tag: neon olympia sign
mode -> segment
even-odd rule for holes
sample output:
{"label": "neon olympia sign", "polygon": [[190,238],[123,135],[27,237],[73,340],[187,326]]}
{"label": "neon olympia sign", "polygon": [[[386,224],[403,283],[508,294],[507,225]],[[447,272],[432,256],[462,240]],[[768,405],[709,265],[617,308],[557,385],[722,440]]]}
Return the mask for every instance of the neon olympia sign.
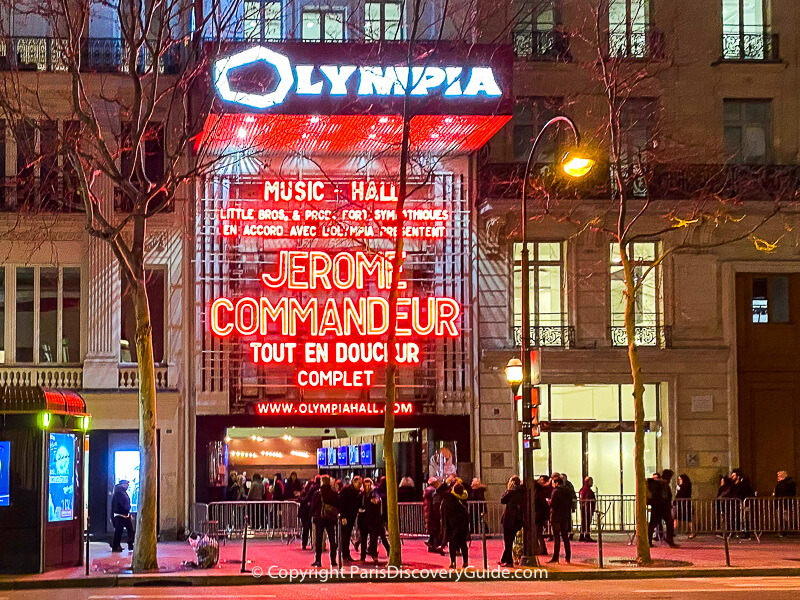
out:
{"label": "neon olympia sign", "polygon": [[[293,64],[288,56],[262,46],[254,46],[215,61],[213,68],[213,82],[219,96],[225,101],[259,109],[265,109],[282,104],[294,87],[296,95],[311,97],[317,96],[344,97],[351,93],[359,97],[382,96],[403,96],[408,88],[412,97],[429,97],[437,94],[447,99],[464,98],[475,98],[482,95],[488,98],[500,98],[502,94],[492,67],[430,66],[421,67],[336,65],[330,64]],[[277,82],[271,91],[262,93],[250,92],[234,89],[229,76],[232,70],[259,63],[272,66],[277,74]]]}

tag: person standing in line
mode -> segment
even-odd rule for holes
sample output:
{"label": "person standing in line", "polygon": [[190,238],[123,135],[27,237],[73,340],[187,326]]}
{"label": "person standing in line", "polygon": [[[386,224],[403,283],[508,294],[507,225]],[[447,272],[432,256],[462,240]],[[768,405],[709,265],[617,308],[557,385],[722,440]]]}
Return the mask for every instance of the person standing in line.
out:
{"label": "person standing in line", "polygon": [[331,478],[327,475],[322,475],[320,488],[313,495],[311,503],[311,512],[314,523],[315,539],[315,560],[311,567],[322,567],[321,559],[323,548],[323,532],[327,534],[330,551],[331,567],[337,566],[336,559],[337,546],[336,527],[339,514],[339,497],[331,486]]}
{"label": "person standing in line", "polygon": [[131,503],[127,491],[129,487],[129,481],[123,479],[115,486],[111,504],[112,520],[114,527],[114,534],[111,549],[112,552],[122,552],[121,539],[123,530],[127,530],[128,550],[133,550],[134,544],[134,532],[131,513]]}
{"label": "person standing in line", "polygon": [[238,474],[236,470],[231,471],[229,476],[228,483],[226,491],[226,501],[238,501],[241,497],[241,490],[239,487],[238,478]]}
{"label": "person standing in line", "polygon": [[536,551],[537,555],[544,555],[548,554],[544,532],[549,521],[550,513],[550,509],[549,500],[552,494],[553,488],[550,477],[546,475],[542,475],[535,481],[534,488],[535,518],[536,540]]}
{"label": "person standing in line", "polygon": [[386,532],[388,521],[388,504],[387,499],[388,493],[386,480],[386,476],[381,476],[378,485],[375,489],[376,494],[380,497],[381,505],[381,523],[382,525],[379,532],[380,541],[388,555],[390,547]]}
{"label": "person standing in line", "polygon": [[525,490],[518,476],[514,476],[509,479],[506,490],[501,497],[500,502],[504,506],[504,510],[501,520],[503,531],[504,550],[499,565],[503,567],[513,567],[513,544],[518,532],[524,526],[524,511],[523,507]]}
{"label": "person standing in line", "polygon": [[472,520],[472,531],[477,534],[485,529],[488,534],[488,526],[485,521],[485,515],[487,514],[486,499],[486,487],[481,483],[480,479],[476,477],[472,481],[468,490],[470,494],[469,502],[475,503],[470,512]]}
{"label": "person standing in line", "polygon": [[339,494],[339,505],[342,524],[342,560],[348,562],[353,562],[350,552],[350,543],[353,530],[355,526],[361,504],[361,490],[362,482],[360,476],[354,476],[351,483],[343,488]]}
{"label": "person standing in line", "polygon": [[298,499],[302,492],[303,486],[299,479],[296,472],[292,471],[289,478],[283,488],[283,500],[290,500],[299,501]]}
{"label": "person standing in line", "polygon": [[301,521],[302,526],[301,543],[301,549],[306,550],[308,546],[310,548],[312,524],[312,519],[310,505],[314,494],[319,488],[320,477],[318,474],[314,479],[310,479],[306,484],[300,499],[300,505],[298,511],[298,515]]}
{"label": "person standing in line", "polygon": [[274,501],[282,501],[285,499],[284,490],[284,486],[281,474],[277,472],[274,476],[274,481],[273,486],[272,497]]}
{"label": "person standing in line", "polygon": [[566,562],[570,564],[571,558],[571,548],[568,530],[571,517],[573,498],[568,489],[564,486],[562,477],[555,473],[551,479],[554,486],[550,501],[550,520],[554,541],[554,546],[553,555],[549,563],[559,563],[559,558],[561,541],[563,541],[565,558]]}
{"label": "person standing in line", "polygon": [[676,489],[674,509],[675,515],[675,528],[679,527],[682,523],[686,523],[689,531],[688,538],[693,539],[696,535],[694,525],[694,511],[691,504],[692,492],[692,484],[691,480],[687,474],[682,474],[678,476],[678,481]]}
{"label": "person standing in line", "polygon": [[253,476],[251,486],[247,496],[247,501],[261,501],[265,499],[265,493],[266,491],[262,476],[258,473],[254,473]]}
{"label": "person standing in line", "polygon": [[460,551],[462,557],[462,568],[468,568],[469,515],[467,504],[468,493],[461,483],[457,483],[443,501],[444,522],[449,545],[450,559],[450,569],[456,569],[456,557]]}
{"label": "person standing in line", "polygon": [[[738,499],[742,504],[748,498],[753,497],[755,493],[748,479],[743,473],[741,469],[736,468],[732,471],[730,476],[731,484],[731,497]],[[737,534],[741,539],[750,539],[750,528],[745,516],[745,522],[742,523],[739,517],[739,511],[733,511],[734,521],[733,525],[735,529],[741,529],[741,533]]]}
{"label": "person standing in line", "polygon": [[404,476],[401,480],[398,489],[398,503],[408,503],[417,501],[417,497],[413,479],[409,476]]}
{"label": "person standing in line", "polygon": [[428,482],[429,484],[423,496],[423,507],[426,524],[426,530],[428,534],[428,539],[425,543],[427,547],[428,552],[443,554],[443,552],[440,548],[441,532],[441,502],[437,500],[436,492],[441,483],[437,478],[431,477]]}
{"label": "person standing in line", "polygon": [[363,492],[360,497],[361,501],[358,518],[358,525],[360,533],[360,560],[365,563],[368,552],[374,563],[378,564],[378,538],[383,527],[381,513],[382,515],[381,500],[373,486],[372,479],[366,478],[363,482]]}
{"label": "person standing in line", "polygon": [[797,488],[795,480],[789,476],[787,471],[779,471],[777,474],[777,483],[774,489],[773,496],[778,499],[776,502],[778,511],[777,518],[780,530],[779,537],[786,537],[786,523],[789,519],[790,504],[787,498],[794,498],[797,494]]}
{"label": "person standing in line", "polygon": [[596,541],[591,538],[591,526],[594,516],[596,504],[596,497],[592,488],[594,484],[592,477],[588,476],[584,480],[583,485],[579,493],[580,498],[581,516],[581,525],[579,541],[593,543]]}
{"label": "person standing in line", "polygon": [[648,481],[648,496],[651,502],[651,513],[648,528],[649,542],[652,547],[653,543],[653,534],[658,526],[659,528],[663,521],[666,531],[666,541],[669,546],[676,549],[678,546],[674,541],[674,522],[672,516],[672,493],[670,485],[674,472],[669,469],[665,469],[657,480],[654,478]]}
{"label": "person standing in line", "polygon": [[566,473],[560,473],[564,488],[565,487],[571,495],[572,499],[572,507],[570,515],[569,526],[569,536],[571,542],[573,539],[573,524],[572,513],[576,512],[578,504],[578,497],[574,487],[572,483],[570,482]]}

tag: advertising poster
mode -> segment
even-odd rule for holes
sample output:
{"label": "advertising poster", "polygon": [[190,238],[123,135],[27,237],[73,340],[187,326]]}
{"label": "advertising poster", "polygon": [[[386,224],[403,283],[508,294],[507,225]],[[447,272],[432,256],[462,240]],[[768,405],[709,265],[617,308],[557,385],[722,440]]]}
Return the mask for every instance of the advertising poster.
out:
{"label": "advertising poster", "polygon": [[10,506],[10,491],[9,487],[10,473],[10,441],[0,441],[0,507],[6,506]]}
{"label": "advertising poster", "polygon": [[360,445],[349,445],[348,448],[348,461],[349,465],[360,465]]}
{"label": "advertising poster", "polygon": [[129,483],[128,494],[131,501],[131,513],[138,513],[138,504],[140,485],[140,479],[139,475],[140,465],[140,454],[138,450],[126,450],[114,452],[114,472],[115,486],[122,480],[127,480]]}
{"label": "advertising poster", "polygon": [[72,520],[74,513],[74,490],[75,434],[51,433],[49,444],[49,521],[54,522]]}

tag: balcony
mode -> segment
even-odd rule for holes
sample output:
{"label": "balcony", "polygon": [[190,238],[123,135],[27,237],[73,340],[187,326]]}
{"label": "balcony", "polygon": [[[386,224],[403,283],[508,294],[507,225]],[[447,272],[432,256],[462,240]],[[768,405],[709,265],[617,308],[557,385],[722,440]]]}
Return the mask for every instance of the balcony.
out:
{"label": "balcony", "polygon": [[[139,383],[139,379],[138,366],[134,364],[132,365],[119,365],[118,369],[119,373],[119,389],[138,389]],[[155,385],[156,389],[169,389],[168,372],[168,367],[164,366],[157,366],[155,369]]]}
{"label": "balcony", "polygon": [[[34,36],[25,37],[8,37],[0,42],[0,71],[14,70],[19,71],[66,72],[70,64],[68,39]],[[86,72],[120,72],[125,68],[128,53],[124,40],[116,38],[87,38],[82,41],[81,56],[81,71]],[[176,74],[180,72],[183,41],[178,41],[166,47],[159,60],[159,74]],[[143,73],[152,67],[153,58],[149,48],[143,47],[139,50],[138,69]]]}
{"label": "balcony", "polygon": [[[537,325],[530,328],[531,347],[552,347],[569,348],[574,345],[575,335],[574,327],[566,325]],[[513,333],[515,347],[522,347],[522,326],[514,326]]]}
{"label": "balcony", "polygon": [[552,30],[529,30],[525,31],[513,31],[512,38],[516,58],[527,60],[556,61],[570,62],[572,58],[570,51],[570,37],[569,33]]}
{"label": "balcony", "polygon": [[76,213],[84,211],[84,205],[77,192],[77,182],[67,173],[55,173],[42,177],[25,174],[10,177],[0,178],[0,212],[49,213]]}
{"label": "balcony", "polygon": [[[671,326],[643,325],[635,327],[635,337],[636,345],[640,347],[672,348],[671,330]],[[628,343],[625,326],[611,326],[610,331],[612,345],[616,347],[627,347]]]}
{"label": "balcony", "polygon": [[738,31],[723,32],[722,41],[722,61],[745,61],[780,62],[779,45],[779,36],[760,28],[742,28]]}
{"label": "balcony", "polygon": [[25,387],[38,386],[65,389],[82,389],[82,366],[54,366],[0,366],[0,387]]}
{"label": "balcony", "polygon": [[[707,164],[660,164],[643,173],[637,172],[628,177],[626,190],[631,198],[648,197],[673,200],[699,199],[705,197],[737,202],[748,201],[772,201],[776,199],[793,199],[796,190],[800,188],[800,165]],[[612,184],[609,169],[598,166],[584,181],[570,181],[560,175],[554,164],[536,164],[532,171],[540,186],[557,198],[609,199],[617,193]],[[517,163],[491,163],[481,168],[479,175],[479,186],[480,198],[518,200],[521,196],[521,184],[524,165]],[[537,196],[535,189],[531,196],[534,203]]]}
{"label": "balcony", "polygon": [[640,28],[629,28],[620,23],[609,32],[608,53],[609,58],[624,59],[663,59],[665,55],[665,43],[663,31],[652,27]]}

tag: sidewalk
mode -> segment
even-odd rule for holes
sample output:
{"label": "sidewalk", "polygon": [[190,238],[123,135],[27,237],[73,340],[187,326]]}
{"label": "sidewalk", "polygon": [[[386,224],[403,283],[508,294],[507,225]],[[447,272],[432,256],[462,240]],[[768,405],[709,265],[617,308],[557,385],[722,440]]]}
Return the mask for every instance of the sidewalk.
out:
{"label": "sidewalk", "polygon": [[[379,565],[356,563],[337,573],[329,571],[328,555],[323,555],[324,570],[312,569],[313,552],[301,549],[298,540],[287,545],[277,540],[249,539],[247,546],[247,573],[241,573],[242,541],[238,540],[220,546],[220,563],[215,569],[199,570],[187,565],[196,559],[187,541],[159,543],[159,573],[133,576],[130,572],[130,553],[112,554],[107,544],[92,543],[90,576],[86,578],[84,567],[65,569],[38,575],[0,576],[0,589],[25,589],[71,587],[109,587],[172,582],[176,585],[238,585],[301,582],[370,580],[375,581],[393,581],[392,573],[386,570],[386,558],[382,551]],[[699,537],[695,540],[677,539],[681,546],[675,550],[661,545],[652,549],[653,567],[640,568],[629,562],[635,558],[635,547],[627,545],[627,537],[612,535],[605,538],[603,548],[605,568],[599,570],[597,562],[597,544],[573,542],[572,564],[548,564],[549,557],[541,557],[547,580],[683,577],[800,575],[800,537],[742,541],[731,539],[730,544],[731,568],[725,567],[722,539],[714,537]],[[430,553],[420,539],[408,539],[403,542],[403,561],[406,572],[425,571],[425,580],[459,580],[464,577],[448,571],[449,557]],[[497,563],[502,552],[502,540],[487,539],[489,572],[484,572],[481,539],[473,539],[470,549],[470,565],[480,571],[471,578],[492,579],[510,579],[520,571],[498,569]],[[412,579],[412,575],[394,574],[394,579]]]}

